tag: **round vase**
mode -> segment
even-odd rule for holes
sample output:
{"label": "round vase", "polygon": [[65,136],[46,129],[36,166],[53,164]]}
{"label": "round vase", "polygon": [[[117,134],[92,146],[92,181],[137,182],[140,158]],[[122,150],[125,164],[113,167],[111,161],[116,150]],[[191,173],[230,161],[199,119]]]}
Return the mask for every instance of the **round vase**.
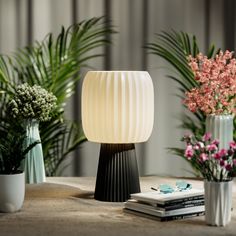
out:
{"label": "round vase", "polygon": [[206,222],[208,225],[217,226],[224,226],[228,224],[230,222],[231,218],[232,196],[232,191],[233,181],[221,182],[214,182],[204,180],[205,200],[205,218]]}
{"label": "round vase", "polygon": [[233,141],[233,115],[208,115],[206,118],[206,132],[211,133],[212,137],[212,139],[217,139],[219,142],[219,149],[224,148],[228,149],[229,147],[229,142]]}
{"label": "round vase", "polygon": [[[45,173],[45,169],[43,155],[42,147],[41,143],[39,143],[30,150],[27,154],[25,160],[22,161],[22,165],[25,173],[25,179],[26,183],[30,183],[31,184],[36,183],[40,183],[45,182],[46,178]],[[33,119],[34,120],[29,120],[25,121],[26,131],[26,144],[25,142],[26,147],[35,142],[36,141],[40,141],[39,128],[39,123],[38,121]]]}
{"label": "round vase", "polygon": [[0,175],[0,212],[8,213],[13,212],[20,210],[23,204],[25,193],[25,177],[24,173],[20,173],[18,174]]}

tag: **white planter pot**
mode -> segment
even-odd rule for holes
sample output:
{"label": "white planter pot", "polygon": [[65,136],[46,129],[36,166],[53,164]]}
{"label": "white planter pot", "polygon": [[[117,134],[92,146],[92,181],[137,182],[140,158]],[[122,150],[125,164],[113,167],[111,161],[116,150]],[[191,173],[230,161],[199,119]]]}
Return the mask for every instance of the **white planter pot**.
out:
{"label": "white planter pot", "polygon": [[0,212],[6,212],[4,213],[14,212],[18,211],[22,206],[24,200],[25,192],[25,177],[24,173],[19,173],[21,174],[4,175],[0,175]]}
{"label": "white planter pot", "polygon": [[205,215],[206,223],[210,225],[220,226],[224,226],[230,222],[231,218],[232,196],[232,189],[233,181],[223,182],[215,182],[206,181],[204,182],[205,196]]}

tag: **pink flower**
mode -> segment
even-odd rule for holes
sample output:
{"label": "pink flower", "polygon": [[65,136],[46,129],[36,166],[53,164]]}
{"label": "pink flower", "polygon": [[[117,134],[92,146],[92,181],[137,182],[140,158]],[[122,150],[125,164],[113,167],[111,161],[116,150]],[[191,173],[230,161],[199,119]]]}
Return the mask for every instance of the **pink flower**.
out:
{"label": "pink flower", "polygon": [[207,145],[206,149],[209,151],[215,151],[219,148],[214,144],[209,144],[211,145]]}
{"label": "pink flower", "polygon": [[202,141],[209,141],[210,140],[212,136],[211,133],[205,133],[202,139],[204,140]]}
{"label": "pink flower", "polygon": [[192,145],[187,145],[185,152],[185,157],[187,157],[187,159],[191,159],[194,153]]}
{"label": "pink flower", "polygon": [[216,153],[211,156],[217,160],[220,160],[221,159],[221,155],[218,153]]}
{"label": "pink flower", "polygon": [[218,145],[219,145],[219,140],[216,140],[216,139],[212,141],[211,144]]}
{"label": "pink flower", "polygon": [[233,52],[228,51],[226,50],[225,52],[221,51],[213,58],[208,58],[200,53],[194,58],[191,56],[188,57],[189,65],[193,72],[194,78],[197,82],[199,86],[191,89],[190,91],[186,92],[186,98],[183,103],[188,107],[190,111],[195,112],[199,109],[206,114],[220,114],[224,113],[227,114],[236,113],[235,108],[236,80],[236,61],[233,57]]}
{"label": "pink flower", "polygon": [[220,166],[224,167],[225,165],[225,161],[223,160],[220,161]]}
{"label": "pink flower", "polygon": [[236,144],[233,140],[232,142],[230,142],[229,146],[230,144],[230,148],[235,149],[236,149]]}
{"label": "pink flower", "polygon": [[208,155],[206,153],[202,153],[201,152],[200,157],[203,162],[207,160],[208,160]]}
{"label": "pink flower", "polygon": [[221,149],[219,152],[220,157],[222,158],[222,157],[227,155],[227,153],[228,153],[226,149]]}
{"label": "pink flower", "polygon": [[[183,138],[182,141],[185,141],[186,147],[184,155],[188,161],[190,161],[192,165],[196,166],[196,167],[201,173],[203,177],[209,180],[225,181],[235,176],[236,174],[236,142],[231,142],[228,149],[223,148],[219,150],[219,140],[214,140],[209,142],[210,138],[209,133],[205,133],[204,137],[195,136],[191,137],[191,141],[187,138]],[[236,60],[235,62],[235,72],[236,70]],[[207,142],[204,141],[207,140]]]}
{"label": "pink flower", "polygon": [[228,156],[232,156],[234,153],[235,152],[231,149],[229,149],[228,152]]}
{"label": "pink flower", "polygon": [[231,164],[227,164],[225,167],[225,168],[227,171],[231,171],[232,169],[232,165]]}

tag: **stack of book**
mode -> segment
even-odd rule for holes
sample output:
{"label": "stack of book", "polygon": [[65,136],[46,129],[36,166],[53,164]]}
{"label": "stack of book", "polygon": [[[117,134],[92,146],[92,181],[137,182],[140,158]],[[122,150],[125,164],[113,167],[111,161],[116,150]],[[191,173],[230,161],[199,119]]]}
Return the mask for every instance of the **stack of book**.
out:
{"label": "stack of book", "polygon": [[164,194],[157,191],[155,192],[151,192],[131,194],[131,198],[125,204],[124,210],[127,212],[158,219],[158,220],[163,221],[181,219],[197,216],[204,215],[205,210],[204,201],[204,190],[196,189],[192,189],[184,191],[179,191],[171,193]]}

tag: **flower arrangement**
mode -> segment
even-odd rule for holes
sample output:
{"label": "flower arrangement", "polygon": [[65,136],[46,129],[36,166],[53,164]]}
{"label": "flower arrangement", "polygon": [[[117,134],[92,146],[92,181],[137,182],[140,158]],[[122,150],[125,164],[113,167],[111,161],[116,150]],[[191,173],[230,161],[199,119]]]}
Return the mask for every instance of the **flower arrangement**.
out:
{"label": "flower arrangement", "polygon": [[236,143],[233,141],[229,143],[229,149],[219,149],[219,140],[211,140],[211,134],[207,133],[204,136],[199,138],[195,136],[189,135],[184,136],[182,140],[186,142],[186,147],[184,157],[201,173],[203,177],[209,181],[213,181],[218,182],[231,180],[236,174]]}
{"label": "flower arrangement", "polygon": [[236,60],[233,56],[233,52],[226,51],[224,52],[220,51],[214,58],[208,58],[201,53],[196,56],[196,58],[189,56],[189,64],[194,74],[195,78],[199,85],[199,87],[192,88],[189,92],[186,92],[186,98],[183,103],[186,104],[190,111],[195,112],[199,109],[207,115],[212,114],[216,115],[223,114],[232,114],[236,113],[236,107],[235,109],[236,99]]}
{"label": "flower arrangement", "polygon": [[42,86],[36,85],[30,86],[29,84],[25,83],[21,85],[20,85],[16,88],[15,95],[11,101],[9,103],[9,109],[10,113],[14,118],[29,119],[36,119],[40,121],[46,121],[50,119],[50,115],[52,111],[52,110],[56,108],[56,103],[57,99],[52,93],[47,91],[41,87]]}

